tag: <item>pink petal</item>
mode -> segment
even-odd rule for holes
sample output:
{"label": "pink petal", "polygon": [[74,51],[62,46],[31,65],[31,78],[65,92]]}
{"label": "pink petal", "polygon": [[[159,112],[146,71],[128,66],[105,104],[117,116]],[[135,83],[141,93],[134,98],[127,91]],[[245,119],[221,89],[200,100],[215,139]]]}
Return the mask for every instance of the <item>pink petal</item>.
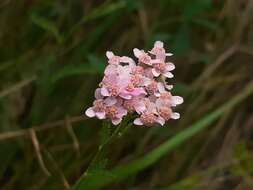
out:
{"label": "pink petal", "polygon": [[105,69],[104,74],[107,75],[112,75],[116,73],[117,71],[117,65],[112,64],[108,65]]}
{"label": "pink petal", "polygon": [[180,118],[180,114],[175,112],[174,111],[171,115],[171,118],[174,119],[179,119]]}
{"label": "pink petal", "polygon": [[107,58],[110,59],[113,57],[114,57],[114,53],[110,51],[107,51],[106,54]]}
{"label": "pink petal", "polygon": [[143,104],[139,104],[141,105],[135,106],[135,109],[138,114],[142,113],[146,110],[146,106]]}
{"label": "pink petal", "polygon": [[128,100],[132,98],[133,97],[129,94],[124,93],[120,93],[119,96],[123,98]]}
{"label": "pink petal", "polygon": [[101,94],[104,96],[109,96],[110,95],[108,91],[105,87],[102,87],[101,90]]}
{"label": "pink petal", "polygon": [[93,110],[91,106],[90,108],[88,108],[85,112],[85,114],[89,117],[94,117],[95,116],[95,112]]}
{"label": "pink petal", "polygon": [[134,96],[138,96],[142,94],[147,94],[145,90],[142,88],[135,88],[134,90],[129,93]]}
{"label": "pink petal", "polygon": [[155,47],[163,48],[164,44],[164,43],[160,41],[156,41],[154,44]]}
{"label": "pink petal", "polygon": [[159,82],[157,83],[158,91],[161,92],[165,92],[166,91],[163,83]]}
{"label": "pink petal", "polygon": [[125,109],[121,106],[119,107],[118,108],[118,114],[116,116],[117,118],[121,118],[126,115],[127,115],[127,110]]}
{"label": "pink petal", "polygon": [[168,73],[164,73],[163,75],[168,78],[173,78],[175,76],[170,72],[166,72]]}
{"label": "pink petal", "polygon": [[159,73],[156,69],[153,68],[152,70],[152,74],[156,77],[158,77],[160,75],[160,71]]}
{"label": "pink petal", "polygon": [[166,65],[166,69],[167,71],[171,71],[175,69],[175,65],[172,63],[167,63]]}
{"label": "pink petal", "polygon": [[177,105],[182,104],[184,100],[183,99],[182,97],[178,96],[172,96],[171,100],[173,104]]}
{"label": "pink petal", "polygon": [[98,119],[105,119],[105,112],[97,112],[95,113]]}
{"label": "pink petal", "polygon": [[122,120],[122,118],[115,118],[117,119],[112,119],[113,126],[114,125],[118,125]]}
{"label": "pink petal", "polygon": [[139,58],[143,53],[142,51],[137,48],[135,48],[134,47],[133,52],[135,56],[135,57]]}
{"label": "pink petal", "polygon": [[166,60],[166,56],[163,52],[163,54],[158,54],[156,55],[156,59],[162,60],[159,62],[164,62]]}
{"label": "pink petal", "polygon": [[103,97],[101,94],[101,88],[97,88],[95,91],[95,98],[98,99],[102,99]]}
{"label": "pink petal", "polygon": [[146,68],[144,71],[144,75],[147,77],[152,79],[153,77],[152,68]]}
{"label": "pink petal", "polygon": [[117,103],[117,99],[114,97],[109,97],[104,100],[104,101],[107,106],[111,106]]}
{"label": "pink petal", "polygon": [[165,120],[161,117],[158,117],[156,121],[161,125],[163,126],[165,124]]}
{"label": "pink petal", "polygon": [[121,58],[121,62],[126,63],[133,63],[134,62],[132,58],[131,60],[131,58],[126,56],[122,56]]}
{"label": "pink petal", "polygon": [[157,114],[156,104],[152,102],[151,102],[147,109],[148,111],[149,112],[153,112],[151,113]]}
{"label": "pink petal", "polygon": [[133,123],[136,125],[143,125],[142,120],[141,122],[140,118],[136,118]]}

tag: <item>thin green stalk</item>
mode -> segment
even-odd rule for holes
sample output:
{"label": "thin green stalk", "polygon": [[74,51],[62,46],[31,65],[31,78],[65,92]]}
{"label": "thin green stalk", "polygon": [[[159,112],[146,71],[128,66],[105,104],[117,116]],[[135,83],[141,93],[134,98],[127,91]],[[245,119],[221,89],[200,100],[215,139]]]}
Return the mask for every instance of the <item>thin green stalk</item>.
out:
{"label": "thin green stalk", "polygon": [[115,128],[115,129],[114,130],[111,134],[103,134],[103,133],[107,133],[105,131],[101,131],[102,135],[106,135],[108,137],[106,137],[103,139],[102,140],[101,144],[100,144],[97,152],[87,169],[85,173],[85,175],[89,174],[89,172],[93,167],[94,166],[101,160],[101,157],[105,157],[105,152],[110,144],[114,141],[117,136],[122,136],[122,132],[120,131],[125,131],[128,129],[128,125],[127,124],[129,120],[129,118],[125,118],[121,123],[120,125],[116,127],[112,126],[112,124],[108,121],[104,121],[103,123],[103,127],[107,132],[109,131],[112,129],[110,128]]}
{"label": "thin green stalk", "polygon": [[[100,157],[101,157],[105,150],[107,146],[108,145],[112,142],[119,132],[122,125],[120,125],[120,126],[116,128],[110,136],[103,140],[102,141],[98,148],[98,150],[95,156],[88,167],[85,173],[89,173],[89,172],[92,167],[93,166],[97,163]],[[111,130],[109,129],[113,126],[110,125],[112,124],[107,121],[104,121],[103,126],[103,128],[107,128],[104,130]]]}

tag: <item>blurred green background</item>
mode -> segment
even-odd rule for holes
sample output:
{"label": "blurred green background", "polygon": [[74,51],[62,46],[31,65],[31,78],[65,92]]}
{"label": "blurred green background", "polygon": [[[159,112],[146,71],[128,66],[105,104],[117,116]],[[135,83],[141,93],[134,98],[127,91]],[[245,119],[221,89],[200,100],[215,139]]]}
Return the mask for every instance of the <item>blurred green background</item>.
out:
{"label": "blurred green background", "polygon": [[[0,176],[0,190],[60,190],[65,189],[82,190],[89,189],[176,190],[249,190],[253,189],[253,32],[253,0],[106,0],[0,0],[0,7]],[[154,127],[150,128],[129,126],[115,135],[114,130],[96,119],[87,119],[84,115],[84,110],[92,104],[94,91],[101,80],[106,63],[105,52],[111,50],[120,55],[133,56],[132,48],[150,49],[156,40],[164,41],[167,50],[174,53],[173,60],[176,66],[173,93],[184,97],[185,101],[177,110],[181,113],[181,119],[177,121],[169,121],[165,127]]]}

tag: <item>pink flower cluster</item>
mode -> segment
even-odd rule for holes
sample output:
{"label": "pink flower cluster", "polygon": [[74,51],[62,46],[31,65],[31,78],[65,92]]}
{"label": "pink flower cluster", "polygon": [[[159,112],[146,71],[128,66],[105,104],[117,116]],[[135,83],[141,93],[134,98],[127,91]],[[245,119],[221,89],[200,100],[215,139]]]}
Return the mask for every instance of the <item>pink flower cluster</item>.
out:
{"label": "pink flower cluster", "polygon": [[183,102],[183,98],[179,96],[173,96],[169,91],[174,87],[166,83],[166,78],[173,78],[171,71],[175,69],[174,63],[165,61],[167,57],[173,54],[165,52],[164,45],[161,41],[156,41],[152,50],[147,52],[136,48],[132,51],[138,60],[137,64],[132,58],[124,56],[116,56],[113,52],[107,51],[106,54],[109,63],[105,70],[103,79],[99,88],[96,89],[95,94],[95,100],[92,107],[88,108],[85,113],[89,117],[96,117],[99,119],[110,119],[114,125],[118,125],[128,113],[134,113],[139,116],[133,121],[135,125],[140,125],[151,126],[157,124],[164,125],[167,120],[172,119],[179,119],[180,114],[172,111],[172,108]]}

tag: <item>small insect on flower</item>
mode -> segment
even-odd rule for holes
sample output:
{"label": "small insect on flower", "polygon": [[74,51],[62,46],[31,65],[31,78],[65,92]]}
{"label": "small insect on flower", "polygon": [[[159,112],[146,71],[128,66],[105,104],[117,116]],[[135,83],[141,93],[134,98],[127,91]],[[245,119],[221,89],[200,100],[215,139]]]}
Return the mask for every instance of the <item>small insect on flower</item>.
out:
{"label": "small insect on flower", "polygon": [[134,122],[132,122],[136,125],[152,126],[157,125],[164,125],[167,120],[180,118],[180,114],[176,112],[173,112],[173,108],[183,103],[183,98],[179,96],[173,96],[170,91],[174,87],[167,84],[166,80],[175,77],[171,72],[175,69],[175,65],[171,62],[167,62],[166,58],[173,55],[170,53],[166,53],[163,42],[159,41],[156,41],[153,48],[147,52],[134,48],[133,53],[137,59],[136,63],[132,58],[125,56],[116,56],[112,51],[105,52],[108,59],[108,65],[105,70],[103,79],[99,87],[95,92],[95,100],[92,107],[88,108],[85,113],[89,117],[96,117],[99,119],[109,119],[114,125],[118,125],[126,115],[130,114],[135,117]]}

